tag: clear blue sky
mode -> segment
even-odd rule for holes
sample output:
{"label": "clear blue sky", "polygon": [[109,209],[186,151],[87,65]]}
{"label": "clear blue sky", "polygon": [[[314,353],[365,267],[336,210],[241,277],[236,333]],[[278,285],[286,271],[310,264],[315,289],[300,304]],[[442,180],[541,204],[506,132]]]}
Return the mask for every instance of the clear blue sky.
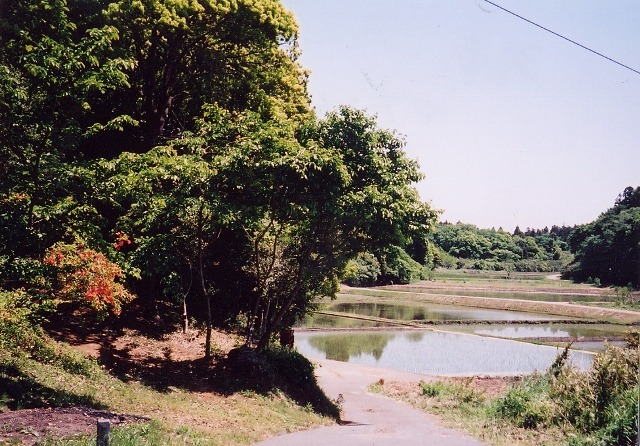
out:
{"label": "clear blue sky", "polygon": [[[587,223],[611,206],[626,186],[640,187],[640,75],[628,70],[527,23],[481,0],[398,0],[283,0],[283,4],[294,14],[300,26],[301,64],[311,71],[309,87],[313,105],[320,116],[344,103],[376,115],[380,126],[406,135],[408,156],[418,159],[426,178],[417,187],[423,200],[444,211],[442,220],[467,222],[486,228],[502,226],[506,230]],[[640,71],[640,1],[498,0],[494,2],[622,63]]]}

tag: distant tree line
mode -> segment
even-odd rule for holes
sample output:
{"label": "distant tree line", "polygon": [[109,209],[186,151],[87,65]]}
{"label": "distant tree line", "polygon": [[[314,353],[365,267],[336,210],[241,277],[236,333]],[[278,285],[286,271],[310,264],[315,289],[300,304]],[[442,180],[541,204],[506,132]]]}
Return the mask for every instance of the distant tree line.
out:
{"label": "distant tree line", "polygon": [[525,271],[529,272],[542,271],[559,271],[573,260],[567,241],[571,228],[554,226],[540,230],[527,228],[523,233],[518,226],[512,234],[501,229],[479,229],[474,225],[459,223],[453,224],[446,222],[437,225],[436,229],[429,239],[438,250],[435,263],[446,268],[465,268],[501,271]]}
{"label": "distant tree line", "polygon": [[640,287],[640,188],[627,187],[617,198],[613,207],[604,212],[594,221],[588,224],[578,226],[571,233],[568,240],[571,249],[575,254],[575,261],[566,271],[567,276],[579,281],[595,281],[609,285]]}
{"label": "distant tree line", "polygon": [[613,207],[603,213],[592,223],[571,227],[554,225],[550,228],[522,230],[517,226],[512,234],[499,229],[479,229],[474,225],[459,223],[453,224],[446,222],[438,224],[428,240],[436,249],[433,259],[434,265],[449,268],[465,268],[502,271],[557,271],[574,280],[602,285],[640,287],[640,188],[627,187],[616,199]]}

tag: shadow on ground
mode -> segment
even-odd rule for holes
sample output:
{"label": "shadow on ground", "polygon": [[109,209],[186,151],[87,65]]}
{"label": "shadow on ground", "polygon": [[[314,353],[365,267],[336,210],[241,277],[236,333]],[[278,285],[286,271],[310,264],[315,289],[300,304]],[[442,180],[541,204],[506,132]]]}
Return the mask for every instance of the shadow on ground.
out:
{"label": "shadow on ground", "polygon": [[0,364],[0,404],[5,406],[12,410],[46,407],[57,407],[86,406],[92,407],[98,409],[106,409],[106,407],[100,404],[91,397],[87,395],[80,395],[45,386],[38,382],[32,377],[26,374],[14,365],[4,364]]}
{"label": "shadow on ground", "polygon": [[252,349],[244,348],[232,350],[230,354],[215,353],[211,359],[181,360],[171,359],[171,351],[165,352],[164,358],[151,355],[142,358],[138,355],[133,355],[129,346],[115,348],[116,340],[131,329],[149,339],[160,340],[177,330],[176,321],[164,321],[133,309],[127,312],[128,316],[107,321],[102,324],[87,320],[83,315],[69,316],[47,326],[47,331],[55,337],[73,345],[94,344],[97,350],[98,360],[114,376],[123,381],[138,381],[160,392],[168,392],[172,387],[200,393],[210,392],[226,396],[248,391],[263,395],[281,393],[303,407],[309,407],[318,413],[338,419],[339,410],[336,404],[327,397],[318,385],[313,372],[313,365],[299,353],[282,348],[259,353]]}

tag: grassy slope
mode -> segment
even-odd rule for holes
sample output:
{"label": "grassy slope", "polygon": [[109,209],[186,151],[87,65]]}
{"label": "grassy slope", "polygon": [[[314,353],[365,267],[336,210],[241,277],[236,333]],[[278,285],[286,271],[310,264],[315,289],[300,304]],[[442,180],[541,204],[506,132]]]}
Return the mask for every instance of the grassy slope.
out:
{"label": "grassy slope", "polygon": [[[133,426],[124,429],[119,435],[133,438],[130,444],[211,444],[230,445],[249,444],[280,433],[296,431],[330,423],[334,420],[314,414],[310,405],[302,407],[291,400],[276,388],[269,391],[254,391],[247,386],[242,390],[232,383],[228,392],[218,393],[208,391],[194,392],[164,384],[162,388],[144,384],[138,380],[125,380],[114,377],[92,360],[84,358],[60,344],[55,347],[63,354],[49,363],[38,362],[27,355],[0,351],[0,409],[5,410],[26,407],[47,407],[85,405],[108,410],[115,413],[133,414],[150,418],[156,422],[147,427]],[[79,439],[61,441],[55,444],[88,444],[95,440]]]}

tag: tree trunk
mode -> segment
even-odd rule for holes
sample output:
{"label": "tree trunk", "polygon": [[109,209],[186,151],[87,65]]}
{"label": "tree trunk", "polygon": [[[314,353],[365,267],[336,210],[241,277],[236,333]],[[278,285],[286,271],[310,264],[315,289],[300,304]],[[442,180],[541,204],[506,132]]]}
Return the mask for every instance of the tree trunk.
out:
{"label": "tree trunk", "polygon": [[304,272],[305,272],[312,252],[315,246],[315,242],[312,242],[306,249],[304,253],[300,258],[299,267],[294,288],[290,292],[280,310],[276,312],[271,322],[267,320],[265,329],[261,337],[257,347],[258,350],[264,350],[268,348],[270,337],[284,316],[290,309],[294,301],[301,291]]}
{"label": "tree trunk", "polygon": [[187,334],[189,329],[189,325],[186,300],[186,294],[183,299],[183,315],[182,313],[183,321],[183,334]]}
{"label": "tree trunk", "polygon": [[189,329],[188,310],[186,299],[190,292],[191,288],[193,284],[193,265],[189,260],[189,273],[190,275],[189,280],[189,284],[186,291],[183,294],[183,315],[182,313],[183,321],[183,334],[187,334]]}
{"label": "tree trunk", "polygon": [[210,359],[211,355],[212,316],[211,311],[211,297],[207,291],[205,283],[203,267],[203,226],[204,224],[203,211],[202,206],[199,211],[198,220],[198,264],[201,289],[206,301],[207,312],[206,327],[205,354],[205,359]]}

